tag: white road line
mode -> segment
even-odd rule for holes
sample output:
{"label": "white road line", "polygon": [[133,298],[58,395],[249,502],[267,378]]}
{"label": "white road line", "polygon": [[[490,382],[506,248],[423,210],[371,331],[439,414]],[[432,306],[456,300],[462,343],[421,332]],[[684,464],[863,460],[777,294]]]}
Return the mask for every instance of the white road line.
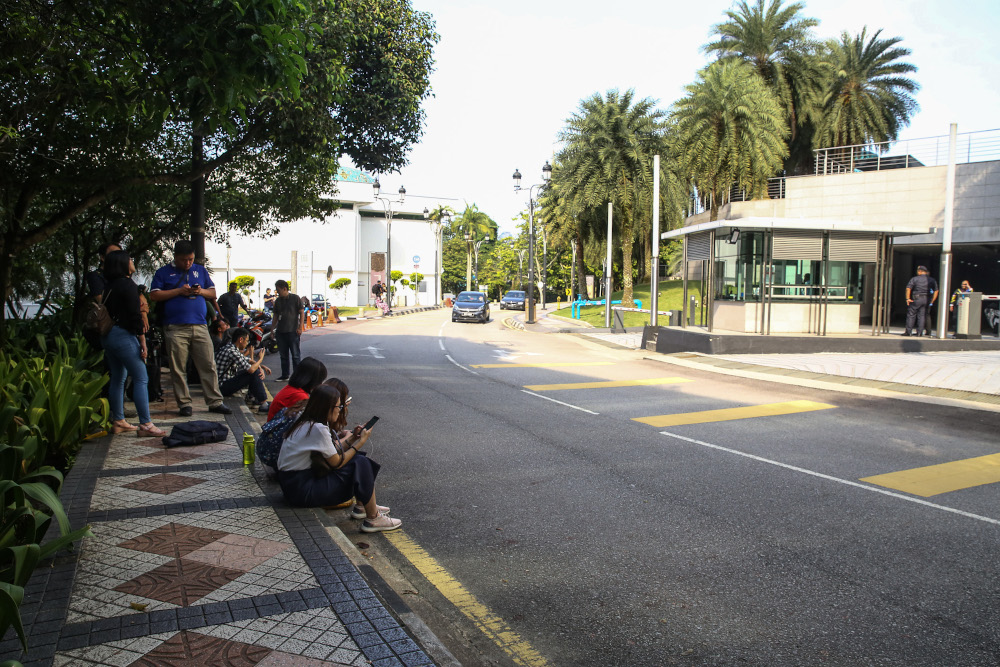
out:
{"label": "white road line", "polygon": [[460,368],[474,375],[479,375],[479,373],[468,368],[460,364],[454,360],[451,356],[446,354],[445,357],[455,365]]}
{"label": "white road line", "polygon": [[599,415],[599,413],[595,412],[567,403],[546,396],[522,389],[521,392],[540,398],[577,410],[593,415]]}
{"label": "white road line", "polygon": [[438,339],[439,346],[442,351],[446,350],[445,346],[442,339]]}
{"label": "white road line", "polygon": [[765,458],[736,450],[664,431],[660,431],[662,435],[733,454],[754,460],[827,480],[896,498],[973,519],[1000,526],[1000,520],[987,517],[930,502],[898,493],[848,480],[843,479]]}

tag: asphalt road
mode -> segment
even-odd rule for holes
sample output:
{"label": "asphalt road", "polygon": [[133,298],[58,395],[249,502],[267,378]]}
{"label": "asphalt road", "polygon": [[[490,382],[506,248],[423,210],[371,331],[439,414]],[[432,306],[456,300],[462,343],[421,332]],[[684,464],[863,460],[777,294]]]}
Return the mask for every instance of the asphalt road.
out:
{"label": "asphalt road", "polygon": [[[348,536],[402,576],[405,597],[464,664],[595,665],[1000,665],[1000,483],[922,497],[858,480],[871,476],[998,453],[998,414],[815,390],[704,373],[643,359],[645,352],[614,349],[578,337],[507,330],[496,318],[487,325],[451,323],[443,310],[307,333],[302,354],[320,357],[352,389],[351,422],[381,416],[369,450],[384,465],[377,486],[378,500],[405,522],[401,532],[492,615],[497,624],[458,611],[387,535],[362,536],[344,519]],[[809,411],[658,427],[634,419],[791,402],[810,401]],[[641,379],[677,378],[667,384],[594,388],[525,390],[526,386]],[[583,366],[518,367],[542,363],[602,364]],[[497,626],[511,631],[496,642],[489,636]]]}

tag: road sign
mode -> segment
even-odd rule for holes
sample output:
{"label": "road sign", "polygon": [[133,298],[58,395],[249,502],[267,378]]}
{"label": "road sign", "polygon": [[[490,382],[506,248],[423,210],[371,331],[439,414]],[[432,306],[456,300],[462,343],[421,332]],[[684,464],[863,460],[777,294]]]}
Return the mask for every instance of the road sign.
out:
{"label": "road sign", "polygon": [[414,255],[416,256],[413,256],[412,260],[414,264],[419,264],[421,260],[421,259],[419,255]]}

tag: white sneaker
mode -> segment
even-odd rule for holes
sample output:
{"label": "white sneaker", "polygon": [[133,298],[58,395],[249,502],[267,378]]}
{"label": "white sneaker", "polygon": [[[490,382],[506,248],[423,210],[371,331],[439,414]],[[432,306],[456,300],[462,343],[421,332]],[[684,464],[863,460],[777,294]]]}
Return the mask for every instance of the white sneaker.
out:
{"label": "white sneaker", "polygon": [[395,530],[401,527],[402,521],[398,519],[392,518],[384,514],[379,514],[379,516],[373,519],[366,519],[361,523],[360,528],[361,532],[371,533]]}

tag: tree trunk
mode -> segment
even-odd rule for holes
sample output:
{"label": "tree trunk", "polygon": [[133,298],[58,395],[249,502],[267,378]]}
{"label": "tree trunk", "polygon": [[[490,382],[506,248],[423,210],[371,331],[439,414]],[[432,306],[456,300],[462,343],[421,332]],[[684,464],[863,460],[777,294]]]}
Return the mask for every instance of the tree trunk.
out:
{"label": "tree trunk", "polygon": [[467,260],[466,283],[466,290],[471,292],[472,288],[472,252],[467,243]]}
{"label": "tree trunk", "polygon": [[578,295],[583,295],[585,299],[589,297],[586,280],[586,271],[584,263],[583,246],[583,239],[578,229],[576,235],[576,264],[577,268],[576,279],[577,281],[576,292],[571,296],[575,298]]}
{"label": "tree trunk", "polygon": [[623,264],[622,269],[623,284],[622,307],[635,307],[633,296],[632,252],[634,241],[632,237],[633,227],[631,212],[627,208],[623,211],[621,228]]}

